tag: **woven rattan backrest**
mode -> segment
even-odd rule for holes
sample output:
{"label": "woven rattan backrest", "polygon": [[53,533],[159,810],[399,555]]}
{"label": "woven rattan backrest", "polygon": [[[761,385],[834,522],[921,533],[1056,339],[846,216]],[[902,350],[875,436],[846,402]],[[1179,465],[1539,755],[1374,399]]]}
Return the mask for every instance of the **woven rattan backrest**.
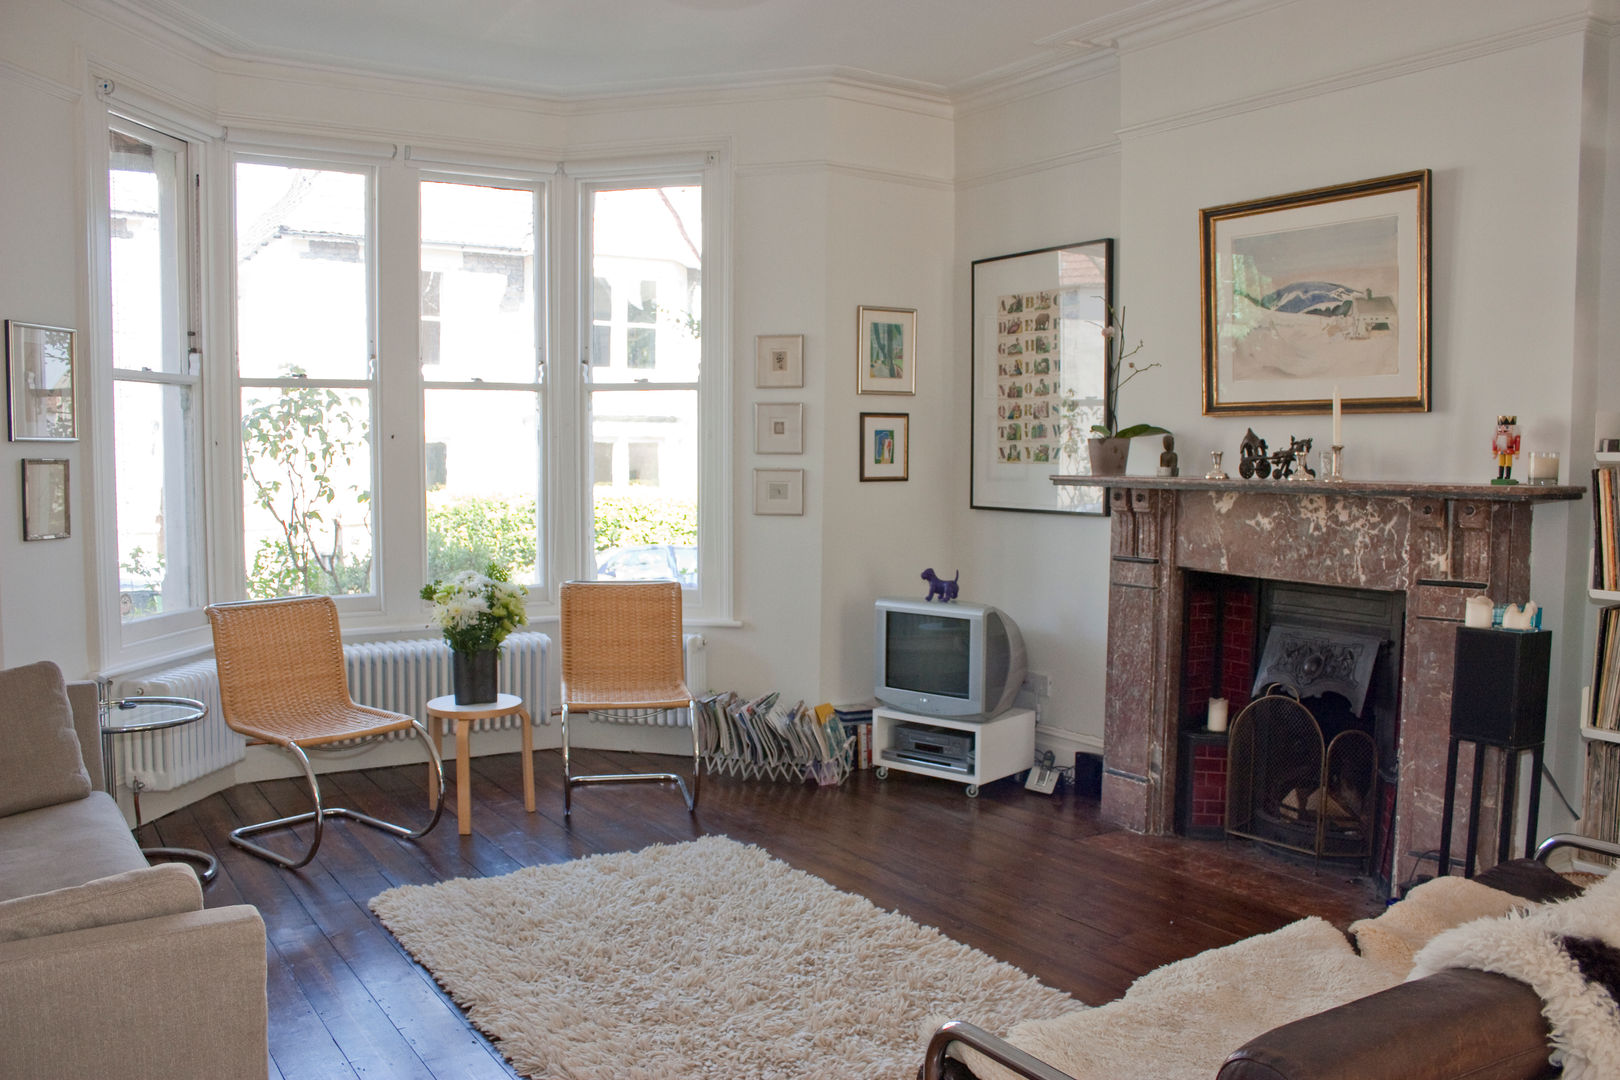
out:
{"label": "woven rattan backrest", "polygon": [[224,718],[230,728],[279,729],[278,718],[312,706],[346,706],[350,704],[337,610],[330,596],[311,596],[209,606],[207,612],[212,628]]}
{"label": "woven rattan backrest", "polygon": [[560,597],[561,679],[563,701],[618,699],[644,697],[649,690],[668,690],[673,699],[684,686],[681,585],[674,581],[647,582],[569,582],[562,585]]}

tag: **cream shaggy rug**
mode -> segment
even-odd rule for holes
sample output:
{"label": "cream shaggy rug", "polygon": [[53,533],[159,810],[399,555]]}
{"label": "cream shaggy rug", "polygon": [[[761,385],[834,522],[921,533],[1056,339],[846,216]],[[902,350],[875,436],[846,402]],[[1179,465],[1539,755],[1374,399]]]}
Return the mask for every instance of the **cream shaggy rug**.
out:
{"label": "cream shaggy rug", "polygon": [[757,847],[717,837],[525,869],[506,876],[394,888],[372,899],[371,909],[525,1076],[579,1080],[644,1080],[700,1077],[906,1080],[916,1074],[929,1020],[946,1015],[1003,1031],[1020,1019],[1055,1016],[1083,1006],[1006,964],[772,858]]}

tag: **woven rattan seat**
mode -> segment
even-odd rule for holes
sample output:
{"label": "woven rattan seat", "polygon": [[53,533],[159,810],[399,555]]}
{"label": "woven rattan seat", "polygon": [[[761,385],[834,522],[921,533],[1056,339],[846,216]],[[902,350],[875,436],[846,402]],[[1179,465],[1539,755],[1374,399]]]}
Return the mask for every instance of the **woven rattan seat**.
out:
{"label": "woven rattan seat", "polygon": [[[561,687],[561,729],[565,784],[565,815],[570,814],[573,786],[603,783],[655,782],[676,784],[690,811],[695,810],[701,777],[700,745],[695,703],[684,679],[681,586],[673,581],[629,582],[565,582],[560,591]],[[681,776],[671,773],[598,774],[574,775],[571,771],[569,714],[605,710],[686,709],[693,736],[693,772],[690,790]]]}
{"label": "woven rattan seat", "polygon": [[[417,839],[435,827],[443,811],[444,778],[439,754],[425,727],[412,717],[356,704],[349,695],[337,610],[330,596],[311,596],[208,606],[207,613],[212,628],[223,718],[227,726],[255,742],[280,745],[300,761],[313,798],[313,811],[239,828],[231,833],[231,841],[245,850],[292,870],[313,860],[322,838],[324,819],[333,815],[350,818],[405,838]],[[412,729],[427,745],[433,781],[438,789],[433,818],[417,831],[342,807],[325,807],[306,750],[383,736]],[[309,849],[299,857],[285,856],[244,838],[259,832],[309,822],[315,825]]]}

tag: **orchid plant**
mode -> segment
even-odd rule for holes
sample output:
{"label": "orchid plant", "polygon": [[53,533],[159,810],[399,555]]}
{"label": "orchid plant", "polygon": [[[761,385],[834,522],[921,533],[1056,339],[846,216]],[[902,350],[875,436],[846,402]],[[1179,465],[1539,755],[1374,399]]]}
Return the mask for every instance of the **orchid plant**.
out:
{"label": "orchid plant", "polygon": [[470,570],[458,572],[446,579],[434,581],[422,587],[421,598],[434,602],[433,617],[453,652],[469,654],[496,648],[514,629],[527,622],[524,604],[527,588],[509,581],[507,570],[492,561],[482,573]]}
{"label": "orchid plant", "polygon": [[1140,339],[1127,352],[1124,347],[1125,310],[1123,306],[1117,312],[1105,302],[1110,318],[1109,324],[1102,327],[1107,363],[1104,422],[1092,425],[1091,432],[1099,438],[1133,438],[1144,435],[1167,434],[1167,429],[1148,423],[1140,423],[1122,428],[1110,427],[1107,422],[1112,417],[1117,424],[1119,394],[1124,385],[1143,373],[1162,366],[1159,362],[1141,365],[1130,359],[1142,350],[1144,342]]}

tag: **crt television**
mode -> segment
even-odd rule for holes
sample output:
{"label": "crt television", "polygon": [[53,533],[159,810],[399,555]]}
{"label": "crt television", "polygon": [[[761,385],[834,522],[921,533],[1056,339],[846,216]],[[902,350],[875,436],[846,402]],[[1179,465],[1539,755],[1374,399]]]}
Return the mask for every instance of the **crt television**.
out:
{"label": "crt television", "polygon": [[1016,624],[993,606],[964,602],[938,602],[888,597],[876,600],[875,695],[879,701],[898,709],[928,715],[954,717],[993,716],[1008,708],[1016,697],[1027,671],[1023,640]]}

